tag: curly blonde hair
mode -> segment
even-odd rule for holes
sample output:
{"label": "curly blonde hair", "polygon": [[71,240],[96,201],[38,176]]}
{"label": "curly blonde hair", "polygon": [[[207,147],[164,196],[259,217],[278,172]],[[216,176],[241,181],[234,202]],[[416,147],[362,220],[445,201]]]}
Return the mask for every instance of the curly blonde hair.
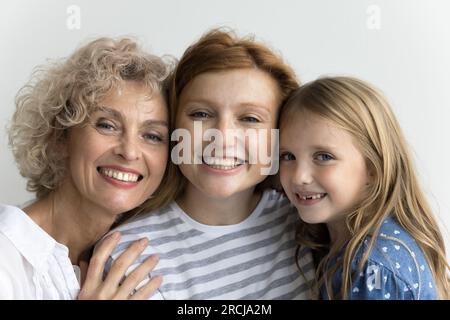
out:
{"label": "curly blonde hair", "polygon": [[147,53],[133,40],[128,38],[113,39],[104,37],[94,40],[79,48],[68,58],[54,61],[35,70],[27,84],[20,89],[16,97],[16,108],[9,130],[9,142],[20,171],[21,175],[27,179],[27,190],[35,193],[38,199],[43,198],[58,186],[66,174],[65,154],[60,151],[68,129],[81,124],[86,120],[92,108],[108,94],[111,89],[119,88],[123,81],[136,81],[148,87],[150,93],[159,92],[167,99],[166,80],[171,71],[170,65],[158,57]]}

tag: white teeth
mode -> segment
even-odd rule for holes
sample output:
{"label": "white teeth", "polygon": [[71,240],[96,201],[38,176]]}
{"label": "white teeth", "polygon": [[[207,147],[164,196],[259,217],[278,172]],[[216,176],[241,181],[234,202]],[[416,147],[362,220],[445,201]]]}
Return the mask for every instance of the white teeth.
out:
{"label": "white teeth", "polygon": [[99,170],[102,175],[110,177],[115,179],[118,180],[126,182],[135,182],[139,179],[139,175],[138,175],[131,173],[126,173],[110,169],[104,168],[100,168],[100,170]]}
{"label": "white teeth", "polygon": [[324,194],[314,194],[316,195],[304,196],[300,196],[299,194],[299,198],[303,200],[314,200],[322,198],[326,195]]}
{"label": "white teeth", "polygon": [[228,170],[232,169],[243,163],[243,161],[238,159],[229,159],[231,158],[226,159],[213,157],[204,157],[204,161],[207,165],[217,169]]}
{"label": "white teeth", "polygon": [[212,168],[222,170],[230,170],[235,168],[235,165],[234,167],[226,166],[222,166],[208,165]]}

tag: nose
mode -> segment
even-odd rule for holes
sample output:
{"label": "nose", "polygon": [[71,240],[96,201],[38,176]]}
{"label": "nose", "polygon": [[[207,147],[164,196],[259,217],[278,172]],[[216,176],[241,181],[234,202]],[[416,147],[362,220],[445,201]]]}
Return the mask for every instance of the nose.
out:
{"label": "nose", "polygon": [[311,165],[306,162],[302,162],[297,160],[294,172],[293,171],[292,182],[296,185],[308,185],[312,183],[314,179],[313,178],[313,172],[311,166]]}
{"label": "nose", "polygon": [[228,132],[231,130],[237,129],[233,120],[232,117],[230,117],[225,115],[223,116],[218,118],[217,122],[216,123],[216,129],[220,131],[222,134],[225,142],[227,133]]}
{"label": "nose", "polygon": [[114,150],[114,153],[119,156],[125,160],[129,161],[133,161],[138,160],[141,156],[141,150],[139,144],[139,142],[134,138],[133,138],[129,135],[123,135]]}
{"label": "nose", "polygon": [[232,118],[226,115],[218,117],[211,129],[215,129],[216,134],[220,134],[220,139],[214,139],[215,152],[215,156],[222,157],[226,155],[228,157],[232,157],[237,156],[238,151],[236,149],[238,145],[237,141],[238,139],[237,132],[234,130],[238,129],[235,124]]}

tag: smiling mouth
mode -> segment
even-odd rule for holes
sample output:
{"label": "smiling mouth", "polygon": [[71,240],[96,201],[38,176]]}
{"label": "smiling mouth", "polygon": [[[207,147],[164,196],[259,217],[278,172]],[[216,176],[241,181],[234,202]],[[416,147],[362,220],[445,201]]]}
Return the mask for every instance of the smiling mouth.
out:
{"label": "smiling mouth", "polygon": [[224,170],[231,170],[236,168],[246,163],[245,162],[245,161],[240,159],[234,158],[229,158],[207,157],[203,157],[202,160],[203,164],[207,165],[207,166],[215,169]]}
{"label": "smiling mouth", "polygon": [[124,172],[119,170],[116,170],[109,168],[98,167],[97,170],[101,175],[118,181],[135,183],[140,181],[144,178],[142,177],[144,176],[136,174],[128,172]]}
{"label": "smiling mouth", "polygon": [[315,200],[322,199],[327,196],[327,193],[321,193],[306,195],[302,195],[298,193],[296,193],[297,198],[304,201],[309,200]]}

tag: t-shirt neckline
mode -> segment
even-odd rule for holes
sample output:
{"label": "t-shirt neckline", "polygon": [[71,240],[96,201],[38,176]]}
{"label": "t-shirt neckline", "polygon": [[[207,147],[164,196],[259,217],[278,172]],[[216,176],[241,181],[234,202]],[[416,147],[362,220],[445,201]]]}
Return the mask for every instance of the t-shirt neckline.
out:
{"label": "t-shirt neckline", "polygon": [[185,212],[180,208],[176,201],[173,201],[172,208],[178,213],[180,217],[185,223],[190,224],[194,228],[203,232],[208,233],[220,233],[220,234],[232,232],[239,230],[241,230],[251,223],[257,217],[258,217],[263,210],[266,206],[270,194],[269,190],[265,190],[262,195],[255,209],[251,212],[249,216],[242,221],[236,224],[228,225],[207,225],[199,222],[191,217]]}

